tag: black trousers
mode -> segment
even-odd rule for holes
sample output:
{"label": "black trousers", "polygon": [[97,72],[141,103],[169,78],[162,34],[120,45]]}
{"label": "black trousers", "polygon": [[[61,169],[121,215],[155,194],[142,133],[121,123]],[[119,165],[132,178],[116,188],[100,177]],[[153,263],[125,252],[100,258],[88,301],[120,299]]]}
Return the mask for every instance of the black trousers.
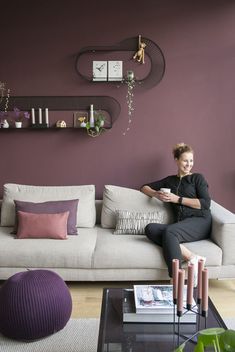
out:
{"label": "black trousers", "polygon": [[180,267],[181,267],[182,256],[181,254],[180,243],[184,243],[197,241],[205,239],[210,236],[211,228],[211,215],[206,217],[190,217],[176,223],[170,224],[169,225],[165,224],[149,223],[145,228],[145,233],[148,238],[156,244],[162,247],[163,251],[163,255],[166,262],[168,268],[169,276],[172,277],[172,259],[179,259]]}

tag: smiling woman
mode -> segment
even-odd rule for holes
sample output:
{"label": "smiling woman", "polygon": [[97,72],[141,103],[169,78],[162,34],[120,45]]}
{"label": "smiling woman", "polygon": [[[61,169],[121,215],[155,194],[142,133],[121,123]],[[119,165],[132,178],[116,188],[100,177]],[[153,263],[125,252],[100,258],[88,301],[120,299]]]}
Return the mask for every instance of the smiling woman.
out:
{"label": "smiling woman", "polygon": [[[170,203],[175,217],[175,222],[169,225],[163,224],[148,224],[145,229],[145,233],[150,240],[163,248],[163,254],[168,267],[169,276],[172,277],[172,259],[178,259],[181,267],[181,263],[182,259],[194,264],[194,286],[197,286],[197,262],[201,258],[193,253],[184,246],[183,243],[196,241],[206,239],[210,235],[211,227],[210,198],[208,191],[208,185],[203,175],[196,173],[192,173],[194,152],[190,145],[182,143],[174,145],[173,154],[177,169],[177,174],[169,176],[161,180],[145,184],[141,187],[141,191],[150,197],[155,197],[161,201]],[[161,188],[169,188],[171,192],[164,192]],[[205,262],[207,258],[202,258]]]}

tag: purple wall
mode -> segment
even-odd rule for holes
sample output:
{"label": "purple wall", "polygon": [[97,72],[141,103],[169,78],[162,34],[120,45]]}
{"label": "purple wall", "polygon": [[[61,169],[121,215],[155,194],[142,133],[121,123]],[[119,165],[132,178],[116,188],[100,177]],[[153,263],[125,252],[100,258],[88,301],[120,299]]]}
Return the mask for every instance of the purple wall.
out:
{"label": "purple wall", "polygon": [[[195,150],[195,171],[203,173],[209,181],[212,198],[235,212],[235,166],[233,154],[235,147],[234,133],[235,129],[235,2],[227,0],[194,1],[156,0],[115,2],[111,0],[87,1],[23,1],[5,2],[0,23],[1,42],[0,65],[0,80],[6,82],[14,95],[109,95],[117,99],[121,105],[121,114],[111,130],[97,138],[88,137],[80,131],[54,131],[38,132],[22,131],[18,133],[0,132],[1,163],[0,182],[0,195],[2,195],[2,185],[7,182],[46,185],[95,184],[97,191],[97,197],[101,197],[104,184],[113,184],[137,188],[144,182],[154,180],[175,172],[175,166],[171,154],[171,148],[176,142],[183,141],[192,145]],[[92,84],[81,79],[76,73],[74,66],[76,54],[83,47],[93,45],[113,45],[124,39],[141,34],[157,43],[163,51],[166,61],[166,72],[160,84],[149,90],[142,89],[136,90],[134,99],[135,107],[132,127],[127,136],[122,135],[127,126],[127,109],[125,99],[126,92],[125,87],[118,88],[113,84]]]}

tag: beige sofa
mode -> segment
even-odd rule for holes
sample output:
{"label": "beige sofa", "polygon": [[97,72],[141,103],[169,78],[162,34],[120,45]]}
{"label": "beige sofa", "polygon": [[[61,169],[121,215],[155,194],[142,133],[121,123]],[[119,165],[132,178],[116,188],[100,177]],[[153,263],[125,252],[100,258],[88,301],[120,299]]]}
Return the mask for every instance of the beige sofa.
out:
{"label": "beige sofa", "polygon": [[[171,222],[171,214],[169,206],[146,196],[137,190],[115,186],[105,186],[102,201],[95,200],[95,187],[91,185],[87,186],[43,187],[8,184],[4,186],[4,192],[2,208],[0,234],[0,281],[5,279],[17,272],[33,268],[42,268],[54,270],[67,281],[125,281],[162,280],[169,279],[161,248],[150,242],[144,235],[130,234],[114,234],[117,216],[117,210],[126,210],[138,212],[151,212],[157,210],[163,222]],[[13,226],[14,210],[13,199],[33,201],[38,202],[50,200],[73,199],[79,197],[78,218],[78,236],[71,236],[66,240],[40,239],[17,239],[11,234]],[[195,252],[207,258],[206,266],[209,268],[209,278],[235,278],[235,215],[213,201],[211,208],[213,220],[212,231],[210,239],[186,244],[186,246]],[[94,225],[94,215],[96,219]]]}

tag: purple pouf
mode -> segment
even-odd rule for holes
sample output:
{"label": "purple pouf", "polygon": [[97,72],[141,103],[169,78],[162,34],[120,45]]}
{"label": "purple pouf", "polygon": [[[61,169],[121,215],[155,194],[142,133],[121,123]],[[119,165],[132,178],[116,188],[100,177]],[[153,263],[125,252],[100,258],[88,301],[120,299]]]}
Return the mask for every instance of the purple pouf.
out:
{"label": "purple pouf", "polygon": [[10,338],[21,340],[33,340],[42,338],[52,334],[64,328],[71,315],[72,307],[72,299],[68,288],[62,278],[54,272],[47,270],[32,270],[18,273],[9,278],[3,285],[0,290],[0,332]]}

